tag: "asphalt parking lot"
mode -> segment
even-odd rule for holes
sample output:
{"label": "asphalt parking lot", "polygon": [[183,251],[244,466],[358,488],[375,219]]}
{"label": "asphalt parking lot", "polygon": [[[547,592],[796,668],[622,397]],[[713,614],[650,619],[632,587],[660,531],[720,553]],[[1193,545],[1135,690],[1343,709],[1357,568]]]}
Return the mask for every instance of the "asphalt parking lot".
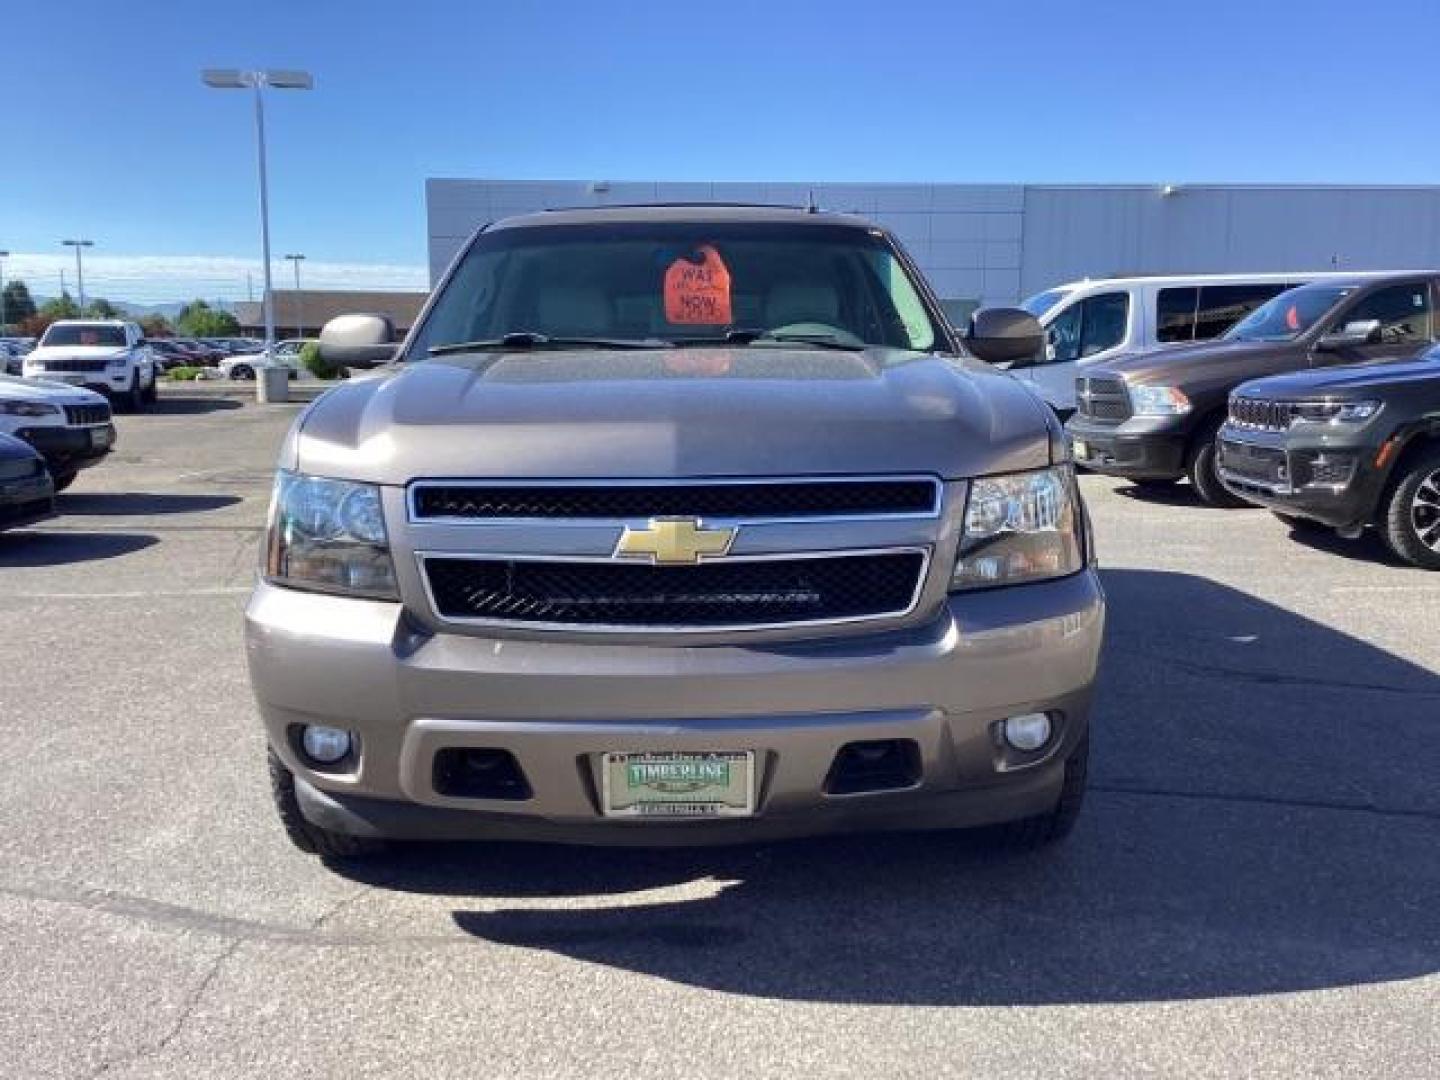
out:
{"label": "asphalt parking lot", "polygon": [[1436,1076],[1440,1047],[1440,577],[1389,564],[1378,544],[1296,534],[1265,512],[1202,510],[1181,489],[1160,500],[1098,476],[1085,477],[1112,605],[1089,806],[1077,834],[1056,852],[1001,858],[969,842],[943,837],[866,838],[695,852],[484,846],[424,846],[374,866],[337,871],[290,849],[272,815],[241,651],[240,614],[254,566],[276,446],[299,406],[262,407],[218,398],[167,398],[153,415],[119,417],[119,450],[76,482],[57,521],[1,537],[0,838],[0,1072],[18,1077],[895,1075],[1076,1076]]}

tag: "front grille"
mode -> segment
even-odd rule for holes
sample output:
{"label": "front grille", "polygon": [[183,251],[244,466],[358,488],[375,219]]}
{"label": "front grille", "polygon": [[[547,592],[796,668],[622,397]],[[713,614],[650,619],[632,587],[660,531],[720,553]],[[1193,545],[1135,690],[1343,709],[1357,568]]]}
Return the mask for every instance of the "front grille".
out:
{"label": "front grille", "polygon": [[1229,419],[1237,427],[1285,432],[1290,427],[1294,416],[1294,403],[1232,396],[1229,405]]}
{"label": "front grille", "polygon": [[777,558],[737,559],[682,566],[573,561],[535,561],[445,556],[424,557],[424,570],[436,610],[444,618],[555,627],[690,629],[749,628],[844,621],[905,613],[914,605],[926,563],[923,551],[905,551]]}
{"label": "front grille", "polygon": [[1256,446],[1224,440],[1220,448],[1220,465],[1227,475],[1236,478],[1258,482],[1270,486],[1284,486],[1288,484],[1289,476],[1285,453],[1278,449]]}
{"label": "front grille", "polygon": [[64,408],[67,424],[71,426],[93,426],[109,423],[111,419],[111,410],[109,405],[105,403],[90,405],[66,405]]}
{"label": "front grille", "polygon": [[76,358],[67,359],[53,359],[42,361],[37,365],[41,370],[52,372],[97,373],[105,371],[107,363],[106,359]]}
{"label": "front grille", "polygon": [[1119,422],[1130,418],[1134,414],[1125,382],[1120,378],[1097,376],[1076,378],[1077,411],[1080,415],[1099,420]]}
{"label": "front grille", "polygon": [[701,518],[778,519],[934,514],[938,508],[938,482],[925,478],[763,482],[658,484],[580,484],[494,485],[479,483],[421,482],[412,488],[412,516],[416,519],[629,519],[688,515]]}

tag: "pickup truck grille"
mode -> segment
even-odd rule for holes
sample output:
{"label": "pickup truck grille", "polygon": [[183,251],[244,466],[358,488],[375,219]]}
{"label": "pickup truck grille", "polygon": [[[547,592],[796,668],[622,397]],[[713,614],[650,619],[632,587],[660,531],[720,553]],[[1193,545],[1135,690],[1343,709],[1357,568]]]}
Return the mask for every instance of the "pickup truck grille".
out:
{"label": "pickup truck grille", "polygon": [[1122,379],[1112,377],[1092,376],[1076,378],[1077,411],[1080,415],[1099,420],[1119,422],[1130,418],[1134,414],[1126,385]]}
{"label": "pickup truck grille", "polygon": [[75,406],[71,405],[64,406],[67,425],[72,426],[94,426],[109,423],[111,419],[111,407],[105,403]]}
{"label": "pickup truck grille", "polygon": [[423,557],[423,570],[436,612],[445,619],[553,628],[632,630],[694,630],[749,629],[847,621],[905,614],[916,604],[928,559],[924,550],[729,559],[690,566],[664,566],[596,561],[527,560],[433,556]]}
{"label": "pickup truck grille", "polygon": [[72,358],[68,359],[53,359],[39,361],[36,366],[42,371],[87,373],[98,373],[106,371],[107,360],[103,358]]}
{"label": "pickup truck grille", "polygon": [[1294,407],[1292,403],[1248,398],[1235,396],[1229,400],[1229,419],[1237,427],[1275,431],[1285,431],[1290,427],[1293,419]]}
{"label": "pickup truck grille", "polygon": [[492,485],[481,483],[419,482],[411,488],[412,520],[593,519],[617,520],[671,516],[691,516],[709,519],[781,519],[878,516],[930,516],[938,512],[939,482],[926,478],[880,479],[660,484],[582,484]]}

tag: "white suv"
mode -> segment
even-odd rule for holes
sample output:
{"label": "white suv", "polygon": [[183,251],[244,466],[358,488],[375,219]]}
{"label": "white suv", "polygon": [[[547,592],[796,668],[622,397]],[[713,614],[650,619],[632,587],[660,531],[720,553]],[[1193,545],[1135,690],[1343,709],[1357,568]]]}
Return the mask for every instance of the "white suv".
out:
{"label": "white suv", "polygon": [[114,320],[63,320],[54,323],[46,330],[37,347],[24,358],[22,375],[85,387],[102,392],[130,411],[139,411],[155,401],[158,366],[138,324]]}
{"label": "white suv", "polygon": [[58,491],[71,485],[80,469],[93,465],[110,452],[116,440],[109,402],[101,395],[85,389],[0,374],[0,434],[13,436],[30,444],[45,459]]}

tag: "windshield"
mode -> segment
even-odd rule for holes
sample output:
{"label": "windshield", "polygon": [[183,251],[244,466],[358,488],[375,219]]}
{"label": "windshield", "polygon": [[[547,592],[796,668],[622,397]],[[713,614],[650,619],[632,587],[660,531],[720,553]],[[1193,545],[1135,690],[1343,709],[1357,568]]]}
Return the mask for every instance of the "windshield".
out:
{"label": "windshield", "polygon": [[1042,317],[1069,294],[1070,290],[1062,289],[1052,289],[1034,295],[1023,301],[1020,306],[1038,319]]}
{"label": "windshield", "polygon": [[47,330],[42,341],[42,346],[96,346],[123,347],[126,343],[124,327],[102,324],[54,324]]}
{"label": "windshield", "polygon": [[1342,299],[1354,290],[1354,286],[1316,284],[1299,287],[1280,294],[1252,312],[1222,336],[1227,340],[1273,342],[1293,340],[1310,329],[1319,321]]}
{"label": "windshield", "polygon": [[623,222],[502,229],[479,236],[439,296],[409,351],[412,359],[456,343],[495,341],[507,335],[541,335],[548,338],[610,340],[655,346],[724,341],[729,334],[742,344],[790,343],[859,347],[874,345],[921,351],[944,347],[944,334],[901,261],[881,233],[836,224]]}

